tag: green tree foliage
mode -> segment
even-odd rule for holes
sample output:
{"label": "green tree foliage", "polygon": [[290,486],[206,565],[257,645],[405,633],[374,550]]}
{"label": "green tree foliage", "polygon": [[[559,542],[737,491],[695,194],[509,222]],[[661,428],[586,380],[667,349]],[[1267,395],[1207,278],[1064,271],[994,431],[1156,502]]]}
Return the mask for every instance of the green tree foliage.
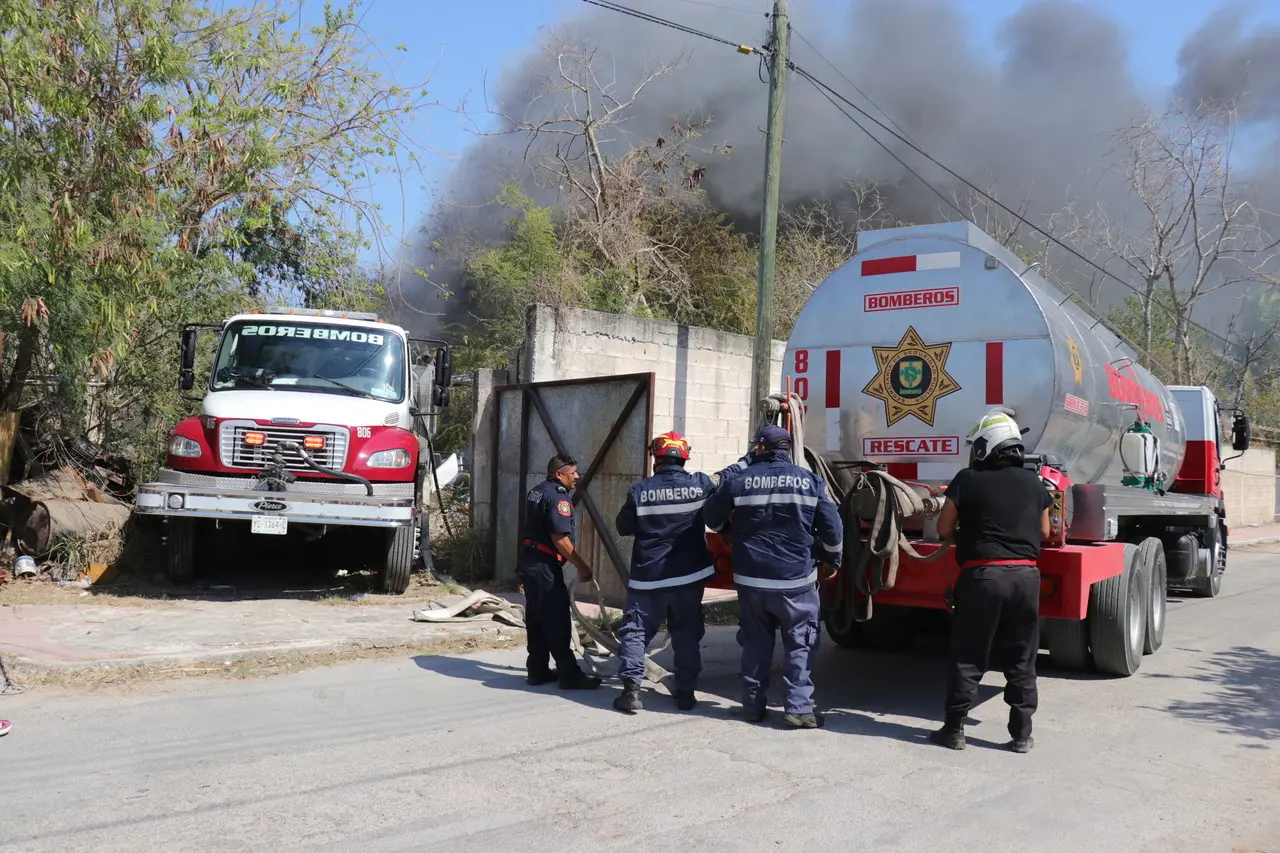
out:
{"label": "green tree foliage", "polygon": [[29,399],[30,378],[39,371],[62,377],[60,409],[81,420],[90,379],[96,388],[89,420],[112,441],[140,438],[139,451],[155,448],[183,405],[176,395],[176,330],[186,321],[217,321],[229,312],[268,300],[360,307],[376,297],[374,280],[356,263],[364,221],[377,214],[356,192],[405,139],[405,118],[421,105],[422,94],[385,83],[371,69],[372,52],[356,23],[356,7],[326,5],[314,26],[300,26],[301,3],[279,2],[233,8],[185,0],[33,0],[0,4],[0,328],[7,344],[0,369],[0,411],[12,411]]}

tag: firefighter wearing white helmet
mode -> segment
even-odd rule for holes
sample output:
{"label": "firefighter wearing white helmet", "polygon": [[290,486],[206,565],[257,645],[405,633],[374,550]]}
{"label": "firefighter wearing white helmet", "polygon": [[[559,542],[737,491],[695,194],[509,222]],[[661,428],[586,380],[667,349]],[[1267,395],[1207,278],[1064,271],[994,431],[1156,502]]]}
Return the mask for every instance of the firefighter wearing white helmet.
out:
{"label": "firefighter wearing white helmet", "polygon": [[955,546],[955,558],[960,570],[953,593],[954,609],[952,648],[943,727],[931,734],[931,741],[953,749],[965,748],[964,724],[984,672],[991,670],[1001,671],[1007,679],[1004,697],[1010,709],[1008,726],[1013,752],[1025,753],[1032,749],[1031,720],[1038,703],[1035,663],[1039,647],[1039,603],[1040,577],[1037,565],[1041,541],[1048,536],[1051,499],[1038,474],[1024,467],[1024,432],[1009,413],[991,409],[969,433],[970,467],[959,472],[949,485],[938,523],[939,536]]}

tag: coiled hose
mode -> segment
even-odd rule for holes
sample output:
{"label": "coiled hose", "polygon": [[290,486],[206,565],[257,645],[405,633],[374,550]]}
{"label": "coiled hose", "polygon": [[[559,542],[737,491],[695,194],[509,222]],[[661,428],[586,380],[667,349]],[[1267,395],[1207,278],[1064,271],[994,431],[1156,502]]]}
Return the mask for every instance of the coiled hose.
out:
{"label": "coiled hose", "polygon": [[[566,583],[568,587],[571,615],[581,629],[594,643],[597,648],[591,649],[582,644],[576,632],[571,635],[571,645],[575,653],[579,655],[592,675],[601,675],[593,656],[603,657],[620,656],[620,641],[612,630],[603,628],[582,614],[577,605],[577,589],[580,583],[576,571],[570,567],[565,572]],[[644,663],[646,680],[657,684],[671,674],[652,658],[670,645],[670,632],[666,631],[661,645],[652,651],[646,650]],[[589,582],[593,590],[599,614],[603,617],[606,612],[599,583],[594,579]],[[623,579],[624,587],[628,580],[624,575]]]}
{"label": "coiled hose", "polygon": [[[920,495],[914,488],[881,470],[832,469],[824,457],[804,445],[804,403],[796,394],[770,396],[760,405],[765,418],[775,420],[781,416],[784,400],[790,413],[794,459],[803,459],[811,470],[825,481],[829,497],[838,505],[844,531],[844,567],[837,574],[829,594],[823,596],[824,618],[832,630],[847,634],[855,623],[872,619],[874,595],[895,587],[901,551],[922,563],[939,560],[950,549],[947,543],[929,555],[919,555],[903,532],[903,520],[934,515],[941,511],[941,497]],[[858,613],[857,594],[866,597],[865,613]],[[864,543],[861,530],[864,521],[871,524]]]}

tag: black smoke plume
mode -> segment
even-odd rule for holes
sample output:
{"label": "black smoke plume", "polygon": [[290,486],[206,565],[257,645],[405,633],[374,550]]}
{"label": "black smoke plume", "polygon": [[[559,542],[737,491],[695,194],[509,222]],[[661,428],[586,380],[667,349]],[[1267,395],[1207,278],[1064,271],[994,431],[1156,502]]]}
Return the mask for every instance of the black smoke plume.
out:
{"label": "black smoke plume", "polygon": [[[1124,181],[1104,168],[1116,131],[1160,104],[1145,103],[1127,65],[1130,56],[1117,25],[1089,6],[1068,0],[1036,0],[999,24],[994,55],[967,42],[962,14],[943,0],[852,0],[842,20],[819,16],[806,3],[793,10],[792,59],[955,171],[1040,225],[1070,202],[1078,210],[1102,203],[1123,211]],[[706,141],[733,145],[732,156],[709,162],[705,185],[715,203],[748,230],[756,226],[763,180],[763,133],[768,89],[757,56],[742,56],[729,47],[604,9],[588,6],[554,27],[563,39],[597,47],[601,67],[625,86],[654,64],[686,56],[687,65],[649,85],[624,126],[634,141],[650,141],[684,115],[714,119]],[[790,77],[782,183],[784,204],[833,197],[848,178],[888,185],[893,214],[909,222],[939,221],[960,216],[799,76]],[[526,137],[486,135],[469,148],[449,182],[447,198],[423,219],[424,237],[435,246],[409,259],[442,285],[456,288],[466,247],[499,237],[509,213],[491,204],[499,179],[515,179],[540,201],[554,200],[554,190],[537,186],[522,162]],[[1247,122],[1266,123],[1280,111],[1280,30],[1273,26],[1247,33],[1243,13],[1226,8],[1211,15],[1180,49],[1180,80],[1161,99],[1178,96],[1193,102],[1229,99],[1246,90]],[[724,0],[744,12],[672,0],[632,0],[635,8],[748,45],[762,45],[767,37],[766,0]],[[546,57],[533,50],[491,89],[491,100],[522,111],[537,89]],[[883,130],[859,118],[876,137],[949,198],[969,201],[965,188]],[[415,278],[403,294],[407,302],[465,324],[456,300],[442,301],[435,286]],[[402,314],[406,322],[430,326],[441,319]]]}

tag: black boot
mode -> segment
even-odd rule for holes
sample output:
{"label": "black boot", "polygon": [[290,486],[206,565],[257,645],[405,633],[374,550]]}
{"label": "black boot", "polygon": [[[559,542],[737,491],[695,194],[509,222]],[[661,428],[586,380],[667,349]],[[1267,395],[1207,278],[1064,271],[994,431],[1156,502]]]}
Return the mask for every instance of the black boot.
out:
{"label": "black boot", "polygon": [[613,705],[615,709],[621,712],[632,714],[643,709],[640,693],[640,684],[632,679],[623,679],[623,689],[619,696],[615,698]]}
{"label": "black boot", "polygon": [[544,672],[530,672],[527,677],[527,683],[531,686],[538,686],[559,680],[558,672],[553,668]]}
{"label": "black boot", "polygon": [[964,715],[948,715],[945,723],[942,728],[930,733],[929,738],[931,742],[954,750],[962,750],[966,748],[964,729]]}
{"label": "black boot", "polygon": [[1027,753],[1034,747],[1034,740],[1031,735],[1031,724],[1029,718],[1025,718],[1015,709],[1010,709],[1008,728],[1011,738],[1009,747],[1013,752],[1023,754]]}
{"label": "black boot", "polygon": [[601,687],[601,679],[594,676],[588,676],[580,670],[567,676],[561,676],[559,679],[559,686],[561,690],[593,690]]}
{"label": "black boot", "polygon": [[676,703],[679,710],[684,711],[693,710],[697,704],[697,700],[694,691],[677,691],[675,694]]}

